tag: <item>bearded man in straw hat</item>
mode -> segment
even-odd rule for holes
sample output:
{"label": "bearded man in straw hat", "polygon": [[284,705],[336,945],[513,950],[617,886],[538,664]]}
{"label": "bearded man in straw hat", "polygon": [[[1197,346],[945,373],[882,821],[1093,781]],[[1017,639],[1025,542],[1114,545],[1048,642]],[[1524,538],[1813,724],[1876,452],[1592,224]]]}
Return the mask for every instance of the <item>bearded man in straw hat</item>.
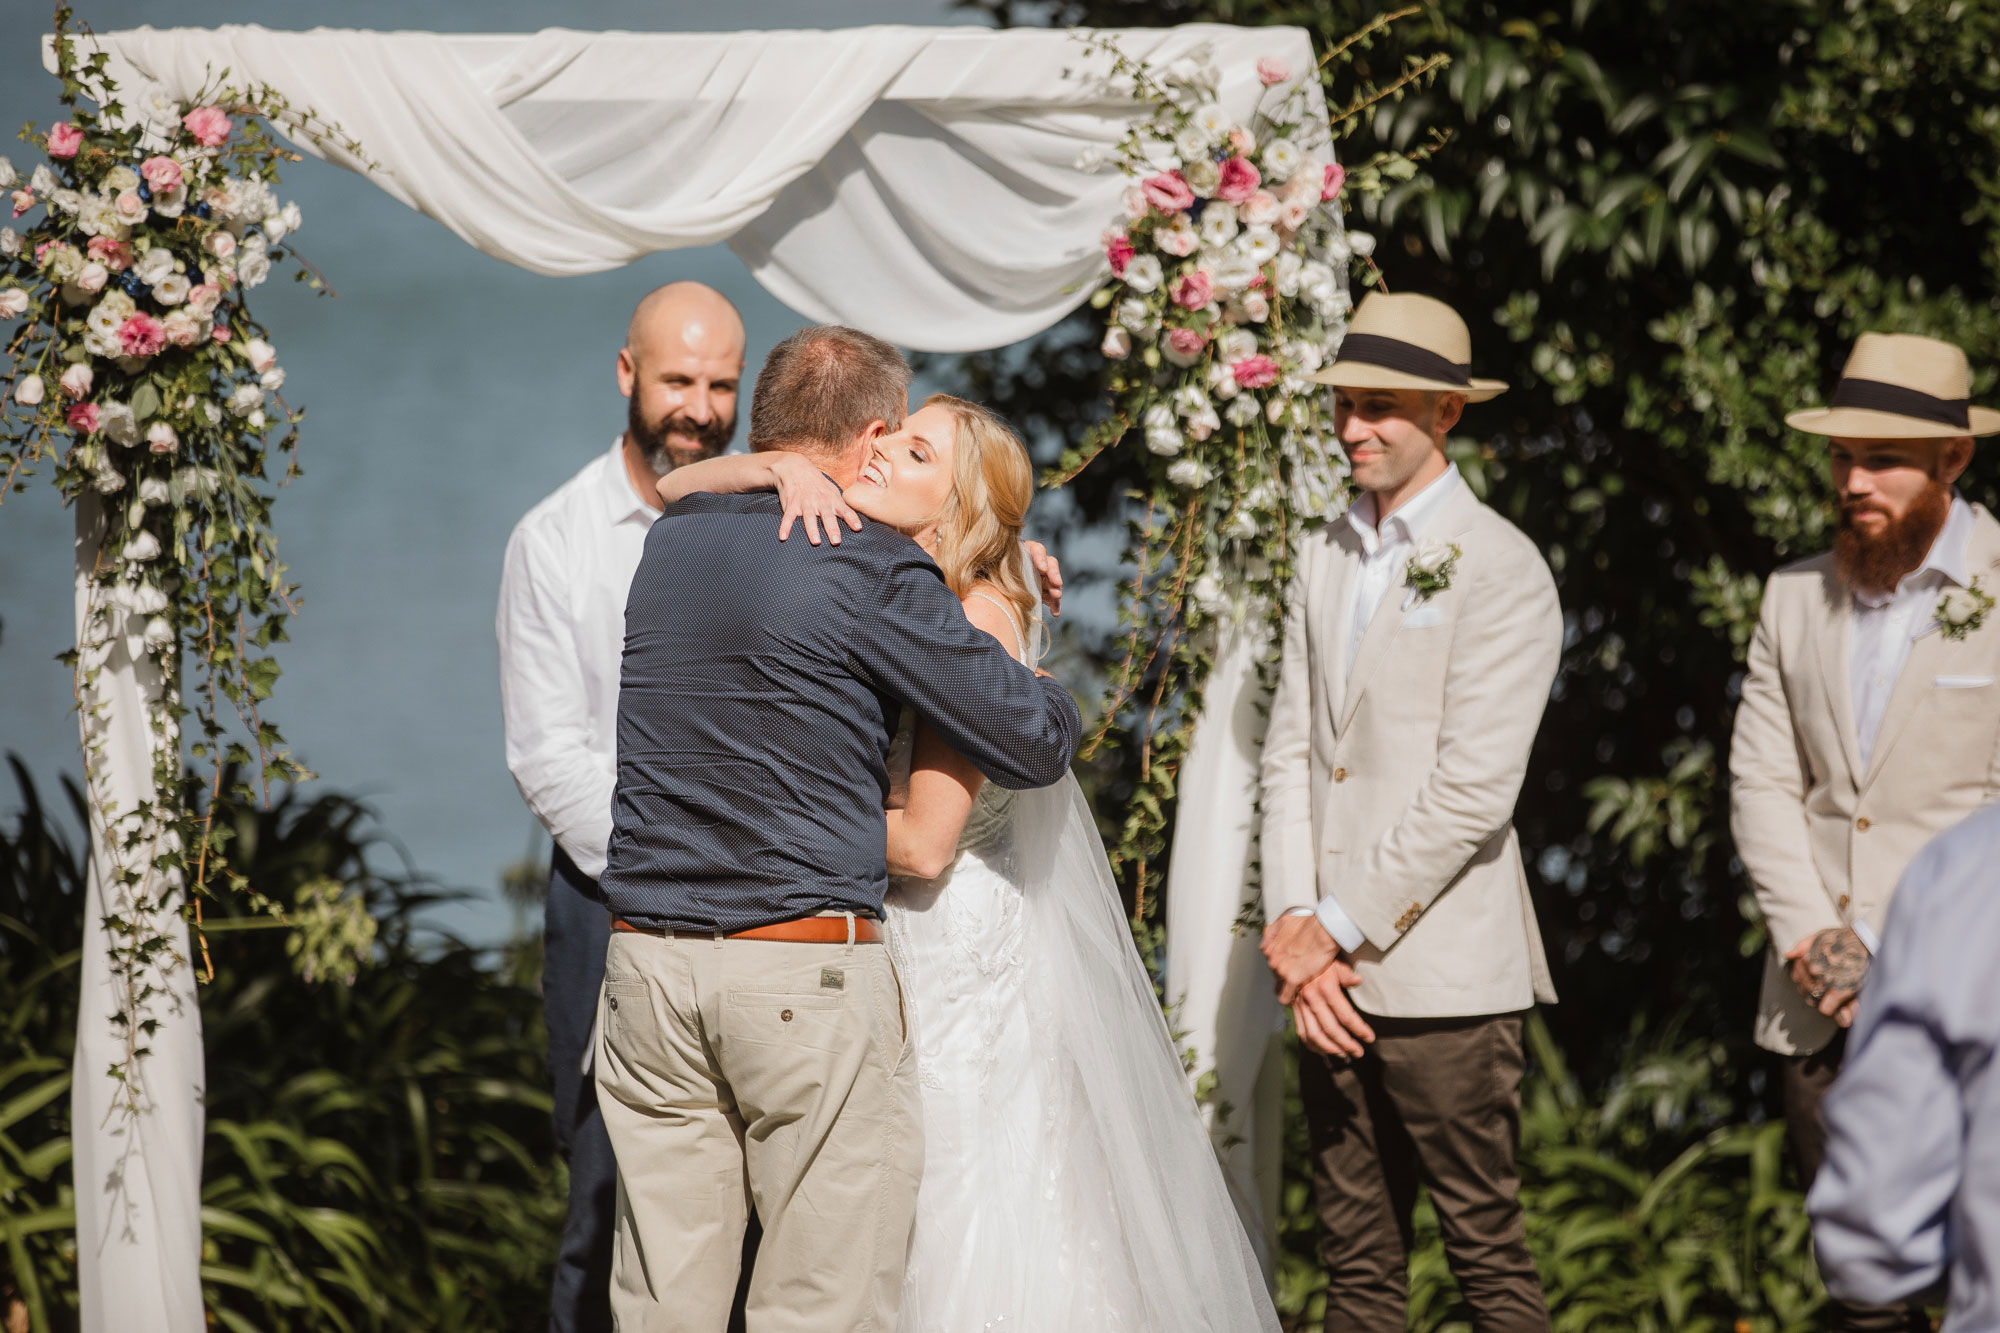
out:
{"label": "bearded man in straw hat", "polygon": [[1356,310],[1336,361],[1314,378],[1337,387],[1335,425],[1361,495],[1345,516],[1305,540],[1285,624],[1282,665],[1262,761],[1262,873],[1267,921],[1263,947],[1305,1047],[1300,1066],[1328,1275],[1327,1333],[1403,1328],[1416,1186],[1425,1183],[1435,1204],[1451,1269],[1482,1333],[1549,1328],[1539,1277],[1524,1241],[1516,1165],[1524,1010],[1555,999],[1511,816],[1561,653],[1562,619],[1552,575],[1536,546],[1477,498],[1444,453],[1465,404],[1495,398],[1507,385],[1471,377],[1468,328],[1452,309],[1426,296],[1373,293]]}
{"label": "bearded man in straw hat", "polygon": [[[1732,831],[1770,933],[1755,1035],[1759,1044],[1781,1056],[1788,1132],[1802,1174],[1809,1185],[1825,1154],[1820,1105],[1842,1062],[1847,1029],[1899,876],[1928,840],[2000,794],[2000,631],[1991,590],[2000,583],[2000,522],[1953,491],[1973,456],[1973,437],[2000,432],[2000,413],[1970,405],[1967,360],[1960,348],[1925,336],[1862,334],[1827,407],[1792,413],[1788,425],[1830,439],[1829,461],[1840,512],[1834,550],[1775,572],[1767,584],[1731,743]],[[1843,1329],[1929,1328],[1921,1312],[1834,1304],[1831,1327]]]}

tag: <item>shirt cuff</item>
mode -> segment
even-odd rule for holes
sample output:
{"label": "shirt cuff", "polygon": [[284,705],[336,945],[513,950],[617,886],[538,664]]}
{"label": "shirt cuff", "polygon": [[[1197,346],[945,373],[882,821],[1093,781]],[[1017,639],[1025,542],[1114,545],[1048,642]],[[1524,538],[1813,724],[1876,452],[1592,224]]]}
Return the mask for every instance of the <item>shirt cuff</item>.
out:
{"label": "shirt cuff", "polygon": [[1871,955],[1880,953],[1881,943],[1879,937],[1867,920],[1858,917],[1849,924],[1856,936]]}
{"label": "shirt cuff", "polygon": [[1348,953],[1356,952],[1366,941],[1365,934],[1340,906],[1333,896],[1329,895],[1320,899],[1313,912],[1330,936]]}

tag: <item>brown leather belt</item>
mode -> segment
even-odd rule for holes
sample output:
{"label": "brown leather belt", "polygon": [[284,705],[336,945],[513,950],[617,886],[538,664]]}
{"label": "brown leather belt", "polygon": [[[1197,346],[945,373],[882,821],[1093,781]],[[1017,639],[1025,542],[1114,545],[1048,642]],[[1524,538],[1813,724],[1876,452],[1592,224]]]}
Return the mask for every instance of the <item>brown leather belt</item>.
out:
{"label": "brown leather belt", "polygon": [[[726,939],[833,944],[849,943],[849,918],[845,916],[813,916],[758,927],[725,935]],[[619,917],[613,917],[611,924],[613,930],[691,940],[713,940],[715,933],[687,930],[656,930],[639,927]],[[857,916],[852,919],[854,943],[878,943],[883,938],[880,924],[872,919]]]}

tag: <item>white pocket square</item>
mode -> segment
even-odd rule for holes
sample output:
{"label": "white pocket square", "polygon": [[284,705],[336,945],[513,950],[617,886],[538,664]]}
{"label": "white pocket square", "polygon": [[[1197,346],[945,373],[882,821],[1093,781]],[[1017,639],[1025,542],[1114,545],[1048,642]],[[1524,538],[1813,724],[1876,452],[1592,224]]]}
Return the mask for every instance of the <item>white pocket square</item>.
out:
{"label": "white pocket square", "polygon": [[1422,605],[1408,612],[1400,624],[1403,629],[1417,629],[1436,626],[1444,622],[1442,608],[1431,605]]}
{"label": "white pocket square", "polygon": [[1934,678],[1934,687],[1940,689],[1970,689],[1990,686],[1995,683],[1995,677],[1988,675],[1939,675]]}

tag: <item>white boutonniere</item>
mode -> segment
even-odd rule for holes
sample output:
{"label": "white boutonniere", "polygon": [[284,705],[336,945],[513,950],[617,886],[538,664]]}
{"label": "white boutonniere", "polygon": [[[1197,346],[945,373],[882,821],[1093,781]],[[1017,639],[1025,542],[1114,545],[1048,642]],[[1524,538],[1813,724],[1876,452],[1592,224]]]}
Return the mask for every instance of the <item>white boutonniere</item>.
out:
{"label": "white boutonniere", "polygon": [[1982,589],[1979,578],[1975,577],[1969,587],[1949,589],[1942,596],[1936,607],[1935,618],[1944,637],[1949,640],[1962,640],[1982,626],[1988,613],[1995,605],[1995,598]]}
{"label": "white boutonniere", "polygon": [[1462,550],[1457,544],[1437,539],[1427,539],[1417,544],[1415,552],[1406,564],[1405,577],[1409,591],[1404,603],[1405,608],[1424,601],[1449,588]]}

